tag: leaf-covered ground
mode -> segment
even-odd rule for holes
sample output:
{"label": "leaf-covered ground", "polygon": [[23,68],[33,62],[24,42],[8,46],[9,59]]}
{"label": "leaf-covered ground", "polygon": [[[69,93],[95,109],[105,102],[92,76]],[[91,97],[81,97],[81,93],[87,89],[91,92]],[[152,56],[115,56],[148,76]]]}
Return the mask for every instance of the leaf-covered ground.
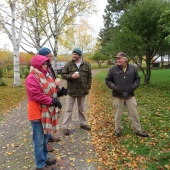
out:
{"label": "leaf-covered ground", "polygon": [[149,133],[149,138],[144,138],[136,136],[132,131],[132,127],[125,108],[122,121],[123,129],[123,135],[119,138],[114,137],[114,119],[113,108],[111,91],[106,87],[105,82],[106,72],[97,75],[93,80],[93,85],[89,96],[90,104],[90,110],[89,112],[90,122],[92,125],[92,137],[93,143],[97,152],[99,156],[99,160],[103,165],[100,169],[115,170],[130,170],[128,169],[137,170],[170,170],[170,134],[169,130],[170,118],[170,108],[169,104],[170,98],[170,79],[168,74],[170,74],[170,70],[156,70],[153,72],[151,84],[147,86],[141,85],[136,91],[136,97],[138,104],[138,111],[143,131]]}
{"label": "leaf-covered ground", "polygon": [[[1,114],[0,129],[1,129],[0,136],[0,153],[1,157],[0,162],[0,169],[7,170],[16,170],[27,169],[34,170],[35,166],[33,153],[32,138],[32,132],[30,124],[27,118],[27,101],[20,102],[23,100],[22,96],[26,98],[25,93],[25,87],[23,87],[24,90],[19,91],[23,95],[18,95],[18,86],[12,89],[16,90],[13,94],[12,98],[17,98],[15,101],[10,103],[11,107],[9,108],[7,104],[2,97],[2,102],[4,105],[3,114]],[[56,143],[51,143],[51,145],[55,150],[47,156],[54,157],[58,160],[56,166],[58,170],[78,170],[82,169],[87,170],[97,170],[97,163],[98,165],[97,157],[92,144],[90,132],[80,129],[79,124],[77,113],[76,104],[73,111],[72,122],[70,129],[70,136],[67,137],[62,134],[62,121],[66,103],[66,96],[60,98],[62,105],[63,105],[62,110],[63,110],[59,121],[60,130],[59,133],[61,141]],[[5,90],[1,91],[2,96],[7,96],[6,102],[10,99],[10,93],[11,89],[12,79],[10,79],[8,85],[9,86],[1,87]],[[89,109],[88,108],[88,96],[85,101],[85,110]],[[61,85],[66,87],[64,80]]]}
{"label": "leaf-covered ground", "polygon": [[[10,110],[4,116],[4,121],[0,121],[0,153],[1,157],[0,162],[0,169],[7,170],[22,170],[24,169],[35,170],[34,156],[33,151],[32,136],[32,132],[31,128],[30,123],[27,119],[27,101],[22,101],[17,107]],[[54,150],[53,152],[48,153],[48,157],[56,157],[57,161],[56,168],[58,170],[77,170],[81,169],[88,170],[97,170],[97,161],[93,145],[92,145],[90,133],[80,128],[77,114],[77,110],[78,109],[74,108],[73,120],[70,129],[70,136],[64,136],[62,133],[62,123],[63,113],[60,118],[59,124],[60,128],[60,135],[61,141],[59,142],[50,143]],[[66,97],[64,97],[60,99],[63,104],[63,110],[65,105]]]}
{"label": "leaf-covered ground", "polygon": [[[141,85],[136,91],[136,97],[138,104],[138,110],[141,122],[142,128],[145,132],[149,133],[149,138],[143,138],[133,135],[131,123],[128,117],[125,109],[122,122],[123,128],[123,135],[119,138],[114,137],[114,119],[111,90],[106,87],[105,82],[106,72],[99,74],[93,78],[92,88],[89,95],[89,104],[88,117],[93,130],[88,134],[80,129],[79,130],[77,118],[73,120],[73,124],[71,127],[71,136],[69,137],[61,136],[61,142],[51,144],[55,149],[53,153],[56,157],[58,161],[58,169],[70,170],[74,169],[78,166],[87,169],[94,170],[93,161],[97,166],[97,170],[170,170],[170,136],[169,132],[170,114],[169,116],[170,110],[169,102],[170,96],[170,77],[168,76],[170,73],[170,69],[157,71],[152,72],[152,77],[151,84],[147,86]],[[14,88],[12,85],[12,79],[10,80],[6,80],[9,86],[0,87],[0,104],[1,114],[6,113],[4,119],[1,119],[0,125],[8,129],[1,129],[0,138],[1,152],[0,150],[1,160],[1,167],[4,169],[34,169],[33,150],[31,136],[31,128],[27,119],[26,104],[24,101],[24,107],[18,103],[26,98],[25,93],[25,86]],[[18,107],[11,113],[10,109],[16,107]],[[63,107],[65,106],[65,99],[63,98]],[[97,156],[94,151],[92,144],[94,145]],[[10,112],[6,112],[7,109]]]}

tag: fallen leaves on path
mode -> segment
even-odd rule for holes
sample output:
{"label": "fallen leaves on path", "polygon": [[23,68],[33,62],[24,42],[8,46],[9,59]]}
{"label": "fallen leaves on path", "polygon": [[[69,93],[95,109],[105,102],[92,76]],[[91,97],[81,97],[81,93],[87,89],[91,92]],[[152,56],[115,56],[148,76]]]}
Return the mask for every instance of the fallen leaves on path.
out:
{"label": "fallen leaves on path", "polygon": [[91,132],[92,136],[92,140],[99,158],[98,162],[100,162],[104,165],[100,167],[98,167],[98,170],[103,169],[118,170],[123,168],[124,169],[134,169],[132,170],[138,169],[139,166],[141,170],[146,168],[146,167],[144,163],[147,159],[146,158],[141,156],[135,157],[132,156],[133,152],[129,152],[120,142],[120,139],[127,138],[132,138],[133,141],[133,139],[131,135],[123,136],[117,139],[114,135],[114,122],[112,102],[112,96],[108,97],[106,93],[105,94],[105,89],[100,83],[100,87],[99,84],[94,79],[93,81],[93,86],[90,93],[89,97],[90,105],[90,109],[88,112],[88,114],[90,118],[90,123],[92,126],[92,130]]}

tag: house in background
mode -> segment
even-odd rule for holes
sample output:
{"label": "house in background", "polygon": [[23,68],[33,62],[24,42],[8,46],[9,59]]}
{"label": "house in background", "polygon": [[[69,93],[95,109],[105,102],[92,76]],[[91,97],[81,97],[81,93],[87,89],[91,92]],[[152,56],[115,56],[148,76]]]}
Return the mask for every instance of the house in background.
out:
{"label": "house in background", "polygon": [[170,68],[170,55],[166,54],[168,55],[160,56],[155,56],[153,60],[154,60],[152,66],[155,67],[160,67],[160,64],[162,68]]}

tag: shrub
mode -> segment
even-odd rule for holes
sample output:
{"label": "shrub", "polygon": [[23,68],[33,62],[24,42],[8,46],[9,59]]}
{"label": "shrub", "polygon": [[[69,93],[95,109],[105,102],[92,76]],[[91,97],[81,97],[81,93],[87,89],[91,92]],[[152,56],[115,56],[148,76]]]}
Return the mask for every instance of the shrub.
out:
{"label": "shrub", "polygon": [[8,71],[13,70],[13,65],[7,65],[6,68]]}
{"label": "shrub", "polygon": [[23,78],[26,78],[29,74],[30,73],[28,69],[26,69],[25,72],[25,77]]}
{"label": "shrub", "polygon": [[0,78],[4,77],[3,76],[3,70],[4,69],[0,68]]}
{"label": "shrub", "polygon": [[0,86],[7,86],[7,85],[2,79],[1,77],[0,79]]}

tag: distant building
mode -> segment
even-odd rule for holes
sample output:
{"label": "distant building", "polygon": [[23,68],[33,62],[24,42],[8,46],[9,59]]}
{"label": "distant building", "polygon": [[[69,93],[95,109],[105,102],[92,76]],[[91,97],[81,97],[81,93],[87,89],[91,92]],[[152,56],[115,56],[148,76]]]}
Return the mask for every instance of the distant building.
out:
{"label": "distant building", "polygon": [[170,64],[170,55],[167,55],[163,56],[159,56],[161,57],[155,56],[153,60],[156,59],[153,63],[152,66],[155,67],[159,67],[161,63],[162,65],[162,67],[167,68],[169,68],[170,66],[169,62]]}
{"label": "distant building", "polygon": [[[163,63],[167,63],[170,62],[169,55],[161,56],[159,58],[158,56],[155,56],[154,59],[156,59],[154,62],[154,63],[160,63],[163,62]],[[157,58],[157,59],[156,58]]]}

